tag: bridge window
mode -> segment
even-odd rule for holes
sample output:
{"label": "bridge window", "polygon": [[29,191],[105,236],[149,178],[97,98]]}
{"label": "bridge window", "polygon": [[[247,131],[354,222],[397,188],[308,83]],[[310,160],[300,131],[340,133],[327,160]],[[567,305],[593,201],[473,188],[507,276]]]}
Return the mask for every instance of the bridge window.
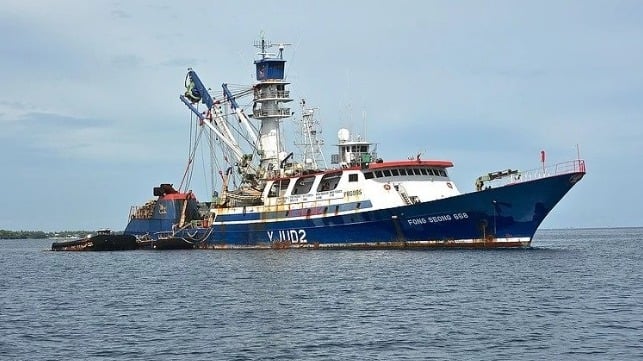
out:
{"label": "bridge window", "polygon": [[317,192],[323,192],[332,190],[336,189],[341,177],[342,172],[337,172],[333,173],[325,174],[322,178],[317,189]]}
{"label": "bridge window", "polygon": [[372,179],[374,176],[372,172],[368,172],[364,173],[365,180],[366,179]]}
{"label": "bridge window", "polygon": [[388,170],[383,170],[384,176],[386,177],[390,177],[391,175],[391,171],[387,169]]}
{"label": "bridge window", "polygon": [[424,174],[425,176],[429,174],[427,174],[427,169],[425,168],[421,168],[420,170],[423,176]]}
{"label": "bridge window", "polygon": [[283,196],[291,180],[287,179],[282,179],[284,180],[274,182],[271,186],[270,191],[269,189],[268,197],[274,197]]}
{"label": "bridge window", "polygon": [[399,170],[397,169],[391,169],[391,172],[393,176],[399,176]]}
{"label": "bridge window", "polygon": [[357,182],[358,180],[358,174],[349,174],[349,182]]}
{"label": "bridge window", "polygon": [[375,175],[378,179],[379,178],[383,177],[382,171],[375,171]]}
{"label": "bridge window", "polygon": [[305,194],[309,192],[311,190],[315,177],[303,177],[296,180],[296,183],[293,189],[292,194]]}

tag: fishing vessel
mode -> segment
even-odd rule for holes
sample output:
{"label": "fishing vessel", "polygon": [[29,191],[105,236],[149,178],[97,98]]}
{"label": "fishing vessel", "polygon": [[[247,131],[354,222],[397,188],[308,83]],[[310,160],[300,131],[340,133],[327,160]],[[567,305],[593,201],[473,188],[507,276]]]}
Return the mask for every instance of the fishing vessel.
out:
{"label": "fishing vessel", "polygon": [[[379,158],[374,144],[344,129],[338,130],[336,150],[328,167],[323,155],[319,124],[315,119],[315,109],[307,107],[304,100],[300,101],[301,111],[297,116],[300,139],[297,153],[286,150],[283,126],[293,123],[294,112],[287,106],[292,103],[285,70],[284,48],[287,44],[272,43],[263,38],[254,44],[259,50],[255,65],[256,84],[246,87],[235,87],[224,83],[217,96],[206,87],[193,69],[188,69],[185,81],[185,92],[178,97],[195,117],[195,133],[186,171],[177,190],[169,183],[154,187],[154,199],[143,205],[132,207],[125,234],[152,241],[168,237],[201,248],[224,249],[237,248],[355,248],[456,247],[460,248],[529,247],[537,229],[551,210],[585,174],[585,161],[579,158],[545,167],[544,152],[541,166],[529,171],[505,170],[484,174],[475,181],[475,191],[461,192],[450,177],[451,161],[424,159],[420,155],[407,159],[391,161]],[[201,203],[187,185],[200,141],[209,145],[215,177],[211,199]],[[239,104],[248,99],[246,108]]]}

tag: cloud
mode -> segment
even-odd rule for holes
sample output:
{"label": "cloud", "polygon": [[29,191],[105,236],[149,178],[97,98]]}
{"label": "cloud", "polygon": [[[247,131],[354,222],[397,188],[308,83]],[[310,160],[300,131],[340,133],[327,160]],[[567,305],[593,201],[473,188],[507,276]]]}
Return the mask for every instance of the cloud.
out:
{"label": "cloud", "polygon": [[[36,175],[22,163],[39,163],[38,172],[60,174],[58,181],[65,184],[65,172],[74,173],[77,168],[68,166],[68,161],[109,178],[109,173],[126,174],[158,166],[153,173],[170,172],[183,167],[190,115],[178,99],[187,67],[194,67],[207,86],[218,91],[221,83],[251,84],[256,50],[251,45],[263,29],[269,40],[293,42],[286,50],[289,89],[294,99],[306,98],[309,105],[317,107],[327,145],[334,144],[336,131],[344,126],[359,134],[366,124],[368,139],[379,143],[380,154],[384,159],[403,158],[425,149],[427,156],[450,159],[457,163],[453,173],[468,183],[481,172],[509,166],[526,167],[537,161],[540,148],[561,159],[574,156],[577,143],[593,171],[580,185],[604,194],[604,170],[631,169],[631,162],[640,163],[633,155],[643,152],[641,119],[643,112],[643,49],[639,44],[643,34],[643,8],[636,2],[571,1],[560,3],[524,2],[396,2],[368,6],[337,1],[310,3],[291,1],[257,11],[256,2],[223,2],[213,7],[210,1],[194,1],[188,6],[172,2],[57,1],[55,5],[34,1],[4,1],[0,21],[0,80],[0,118],[3,164],[10,164],[17,174]],[[602,200],[614,206],[595,209],[586,193],[575,203],[598,214],[620,212],[620,203],[643,204],[638,193],[627,200]],[[629,178],[643,181],[637,166]],[[628,214],[640,214],[641,206],[631,205]],[[573,218],[574,214],[560,214],[561,224]],[[612,184],[612,188],[627,189],[624,183]],[[634,215],[623,222],[638,223]],[[72,192],[60,183],[61,192]],[[283,18],[285,7],[292,16]]]}
{"label": "cloud", "polygon": [[[145,137],[141,137],[141,133],[115,126],[114,120],[82,118],[58,114],[49,113],[27,112],[9,121],[7,117],[0,118],[3,126],[4,132],[0,134],[0,139],[11,140],[20,140],[19,148],[27,148],[34,152],[41,152],[53,157],[67,161],[82,160],[92,160],[109,163],[130,163],[153,162],[163,160],[172,159],[178,162],[184,157],[167,156],[166,151],[172,152],[175,148],[171,145],[167,147]],[[164,138],[158,134],[160,139],[167,139],[172,137],[167,133]]]}

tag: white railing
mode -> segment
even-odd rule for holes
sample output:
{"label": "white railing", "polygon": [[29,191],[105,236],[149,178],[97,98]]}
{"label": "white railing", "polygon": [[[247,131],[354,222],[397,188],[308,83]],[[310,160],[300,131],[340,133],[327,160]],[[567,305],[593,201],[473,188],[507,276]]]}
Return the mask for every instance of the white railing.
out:
{"label": "white railing", "polygon": [[529,181],[564,174],[578,173],[579,172],[585,173],[585,161],[581,159],[563,162],[552,165],[530,170],[518,172],[501,178],[485,182],[483,189],[489,187],[493,188],[505,185]]}
{"label": "white railing", "polygon": [[255,93],[255,101],[263,100],[268,99],[290,99],[289,96],[290,91],[286,90],[263,90]]}
{"label": "white railing", "polygon": [[278,109],[270,110],[264,109],[255,109],[252,115],[256,118],[263,117],[277,116],[282,117],[286,117],[291,115],[290,108],[280,108]]}

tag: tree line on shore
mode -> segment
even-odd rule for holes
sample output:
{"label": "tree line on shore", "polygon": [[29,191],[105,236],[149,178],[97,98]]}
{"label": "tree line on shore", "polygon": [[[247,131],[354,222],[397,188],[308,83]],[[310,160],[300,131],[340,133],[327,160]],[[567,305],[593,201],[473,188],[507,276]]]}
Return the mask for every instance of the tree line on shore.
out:
{"label": "tree line on shore", "polygon": [[23,231],[25,230],[18,231],[4,230],[0,229],[0,239],[36,239],[59,238],[63,238],[82,237],[92,232],[84,231],[63,231],[55,232],[33,231]]}

